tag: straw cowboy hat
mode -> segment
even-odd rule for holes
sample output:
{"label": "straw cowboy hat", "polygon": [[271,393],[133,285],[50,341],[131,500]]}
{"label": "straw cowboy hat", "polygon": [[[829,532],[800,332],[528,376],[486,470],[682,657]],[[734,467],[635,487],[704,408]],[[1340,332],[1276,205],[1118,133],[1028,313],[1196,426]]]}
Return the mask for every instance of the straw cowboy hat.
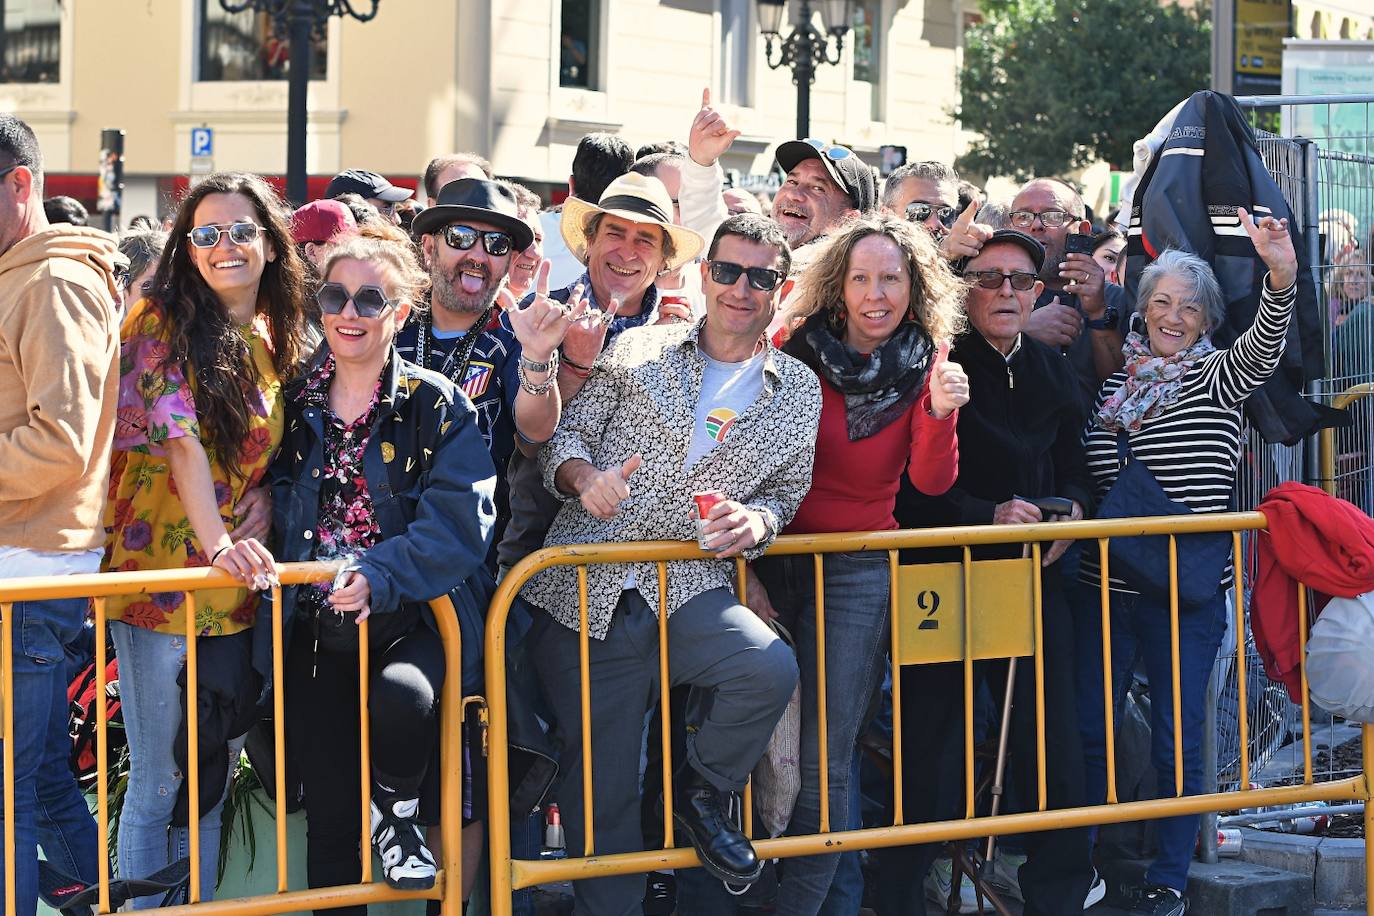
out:
{"label": "straw cowboy hat", "polygon": [[568,198],[563,205],[560,227],[562,236],[570,252],[581,262],[585,263],[588,240],[586,234],[587,222],[595,213],[605,213],[637,223],[657,225],[671,238],[675,249],[673,257],[667,261],[665,270],[673,270],[695,260],[705,247],[705,240],[696,231],[672,223],[673,203],[665,187],[659,179],[631,172],[617,178],[604,191],[597,205],[572,197]]}

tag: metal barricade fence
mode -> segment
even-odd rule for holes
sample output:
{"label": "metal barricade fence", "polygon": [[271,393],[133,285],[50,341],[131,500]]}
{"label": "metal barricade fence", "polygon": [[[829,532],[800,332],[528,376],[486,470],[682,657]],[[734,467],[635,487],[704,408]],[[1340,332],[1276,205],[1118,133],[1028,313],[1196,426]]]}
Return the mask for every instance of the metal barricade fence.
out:
{"label": "metal barricade fence", "polygon": [[[1295,786],[1251,788],[1250,742],[1241,740],[1235,790],[1141,801],[1118,802],[1115,760],[1108,543],[1114,537],[1169,535],[1174,742],[1174,796],[1183,796],[1183,772],[1179,680],[1179,616],[1176,536],[1230,531],[1234,557],[1240,559],[1242,534],[1265,528],[1264,516],[1253,512],[1166,518],[1146,518],[780,537],[768,550],[770,556],[813,555],[815,567],[820,774],[826,773],[825,645],[824,554],[878,550],[888,555],[891,589],[891,656],[894,666],[955,660],[963,663],[965,819],[913,824],[902,817],[901,678],[893,677],[893,824],[883,827],[831,831],[826,819],[830,801],[824,774],[820,781],[821,832],[755,840],[760,860],[984,837],[1298,802],[1370,800],[1374,791],[1366,771],[1346,779],[1321,782],[1314,778],[1311,715],[1304,661],[1301,704],[1302,776]],[[581,693],[582,785],[564,785],[563,791],[583,793],[585,846],[561,860],[512,860],[509,810],[497,803],[490,810],[491,905],[494,916],[510,914],[513,891],[541,884],[696,866],[695,851],[674,846],[666,588],[669,561],[704,558],[694,544],[679,541],[547,547],[526,558],[505,576],[489,610],[485,658],[490,721],[489,798],[509,798],[506,689],[506,621],[520,587],[542,570],[561,565],[577,567]],[[660,594],[658,613],[660,701],[662,721],[664,849],[600,854],[596,846],[592,770],[595,758],[591,720],[587,571],[589,564],[656,563]],[[1057,539],[1085,541],[1085,549],[1096,547],[1103,572],[1101,591],[1106,752],[1106,804],[1047,811],[1041,553],[1041,542]],[[975,660],[1030,656],[1036,694],[1036,752],[1039,781],[1036,811],[980,816],[974,806],[973,686]],[[1237,579],[1231,613],[1240,735],[1250,735],[1247,700],[1253,669],[1245,650],[1247,601]],[[915,594],[934,580],[949,588],[942,648],[927,642],[939,629],[920,626],[926,616]],[[898,551],[909,548],[959,548],[963,559],[956,564],[900,565]],[[1020,561],[973,560],[972,547],[1025,544],[1029,557]],[[1298,588],[1297,611],[1304,648],[1308,623],[1306,589]],[[1374,752],[1374,726],[1365,726],[1361,740],[1366,762]],[[745,833],[754,836],[748,787],[743,806]],[[1374,849],[1367,849],[1366,880],[1374,873]],[[1374,804],[1365,805],[1365,827],[1374,821]],[[739,594],[743,594],[744,564],[738,559]]]}
{"label": "metal barricade fence", "polygon": [[[370,831],[371,791],[368,700],[368,621],[359,622],[359,695],[361,736],[361,882],[353,885],[303,890],[288,889],[283,644],[281,586],[271,590],[274,682],[276,890],[275,894],[201,903],[199,805],[188,804],[190,852],[189,903],[158,910],[168,916],[256,916],[402,900],[431,899],[441,901],[443,916],[459,916],[461,909],[462,719],[463,711],[460,629],[455,612],[447,595],[430,602],[444,648],[447,673],[441,694],[440,773],[442,856],[436,857],[441,870],[431,891],[398,891],[373,878]],[[97,801],[96,816],[102,851],[99,861],[98,914],[110,913],[110,861],[104,851],[110,823],[108,791],[109,742],[107,720],[105,599],[111,596],[179,591],[186,594],[186,696],[198,696],[195,594],[199,590],[242,586],[220,569],[198,569],[128,572],[0,580],[0,694],[3,698],[4,813],[15,811],[13,668],[13,606],[14,602],[74,598],[92,598],[95,628]],[[331,581],[341,566],[340,562],[288,563],[279,567],[281,585]],[[16,916],[16,856],[14,817],[4,816],[5,865],[4,870],[5,916]],[[197,716],[187,718],[187,785],[190,799],[199,799],[200,771]]]}

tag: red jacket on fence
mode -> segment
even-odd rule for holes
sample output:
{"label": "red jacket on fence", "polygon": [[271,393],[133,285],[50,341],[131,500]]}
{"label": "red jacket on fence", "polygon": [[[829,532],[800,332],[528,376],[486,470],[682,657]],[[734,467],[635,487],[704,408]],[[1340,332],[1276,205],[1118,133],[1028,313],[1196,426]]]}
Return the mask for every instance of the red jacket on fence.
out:
{"label": "red jacket on fence", "polygon": [[1251,599],[1251,629],[1268,678],[1283,684],[1294,701],[1300,701],[1301,683],[1297,591],[1300,582],[1314,590],[1313,613],[1319,612],[1331,597],[1353,597],[1374,590],[1374,521],[1350,503],[1333,497],[1316,487],[1290,482],[1272,488],[1257,508],[1266,517],[1268,528],[1257,537],[1258,573]]}

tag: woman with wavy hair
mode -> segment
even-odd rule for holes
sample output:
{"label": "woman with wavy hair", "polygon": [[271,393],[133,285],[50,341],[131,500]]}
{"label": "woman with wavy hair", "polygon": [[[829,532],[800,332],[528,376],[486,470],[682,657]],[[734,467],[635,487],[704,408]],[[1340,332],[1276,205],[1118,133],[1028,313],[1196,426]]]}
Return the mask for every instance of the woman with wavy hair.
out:
{"label": "woman with wavy hair", "polygon": [[[143,878],[189,853],[188,829],[171,825],[184,770],[174,756],[177,733],[183,726],[183,692],[177,684],[186,654],[187,614],[194,610],[200,658],[234,649],[230,681],[251,676],[247,651],[257,603],[254,592],[274,581],[275,560],[258,539],[266,534],[265,499],[250,513],[245,496],[258,488],[283,435],[282,383],[294,375],[302,358],[303,268],[288,231],[287,211],[264,179],[246,173],[220,173],[195,186],[181,204],[149,292],[132,305],[122,327],[121,378],[115,448],[122,453],[112,474],[106,569],[122,571],[216,566],[242,582],[244,587],[196,591],[193,604],[183,592],[111,597],[106,604],[121,669],[121,695],[131,763],[118,840],[119,869],[123,878]],[[213,896],[219,845],[222,791],[216,796],[213,783],[225,780],[242,744],[241,735],[228,734],[216,753],[204,754],[206,734],[202,735],[199,839],[202,900]],[[152,896],[134,905],[156,905]]]}
{"label": "woman with wavy hair", "polygon": [[[957,474],[956,410],[968,400],[968,380],[959,366],[946,360],[950,341],[963,329],[962,287],[926,231],[888,214],[856,219],[841,228],[812,261],[801,282],[793,313],[804,320],[783,350],[808,364],[820,379],[823,405],[817,440],[812,487],[784,534],[895,529],[893,510],[902,472],[923,492],[937,496],[952,486]],[[885,551],[825,555],[824,584],[829,824],[836,830],[848,826],[851,759],[862,719],[882,679],[889,637],[889,568]],[[817,833],[821,818],[815,605],[817,601],[811,556],[760,560],[751,591],[760,582],[772,600],[750,598],[749,605],[766,617],[782,616],[795,638],[802,689],[801,791],[788,829],[793,834]],[[825,898],[839,860],[835,854],[789,860],[778,896],[778,914],[815,913]]]}

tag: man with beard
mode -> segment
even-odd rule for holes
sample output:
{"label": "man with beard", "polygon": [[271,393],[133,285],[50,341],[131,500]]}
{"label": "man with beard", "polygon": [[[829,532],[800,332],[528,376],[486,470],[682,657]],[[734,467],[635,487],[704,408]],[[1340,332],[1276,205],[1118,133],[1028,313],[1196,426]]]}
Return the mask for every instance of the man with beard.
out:
{"label": "man with beard", "polygon": [[[874,171],[847,148],[808,138],[780,143],[775,158],[786,177],[772,204],[771,217],[780,225],[794,251],[793,271],[803,266],[809,252],[798,250],[823,237],[847,217],[870,212],[878,201]],[[689,135],[689,155],[682,165],[680,200],[683,224],[709,238],[729,213],[722,194],[723,174],[717,162],[739,135],[711,105],[709,89],[703,92],[702,107],[694,119]]]}
{"label": "man with beard", "polygon": [[521,309],[504,284],[514,256],[532,245],[533,236],[508,185],[466,177],[442,186],[434,205],[415,218],[414,231],[419,236],[432,281],[430,309],[420,311],[396,337],[396,348],[403,358],[449,377],[475,405],[480,429],[497,469],[497,522],[493,543],[498,540],[509,516],[508,492],[503,471],[519,439],[534,445],[549,440],[558,424],[561,403],[557,384],[558,348],[576,316],[547,297],[547,263],[540,270],[536,281],[537,291]]}
{"label": "man with beard", "polygon": [[1047,251],[1039,276],[1045,286],[1025,327],[1025,333],[1041,342],[1058,348],[1070,359],[1077,373],[1085,412],[1091,410],[1101,382],[1122,366],[1122,346],[1133,308],[1123,288],[1106,282],[1103,271],[1089,253],[1066,253],[1066,241],[1071,233],[1091,233],[1091,224],[1084,218],[1085,208],[1080,194],[1065,182],[1051,178],[1035,178],[1022,187],[1011,204],[1010,227],[1033,236]]}

